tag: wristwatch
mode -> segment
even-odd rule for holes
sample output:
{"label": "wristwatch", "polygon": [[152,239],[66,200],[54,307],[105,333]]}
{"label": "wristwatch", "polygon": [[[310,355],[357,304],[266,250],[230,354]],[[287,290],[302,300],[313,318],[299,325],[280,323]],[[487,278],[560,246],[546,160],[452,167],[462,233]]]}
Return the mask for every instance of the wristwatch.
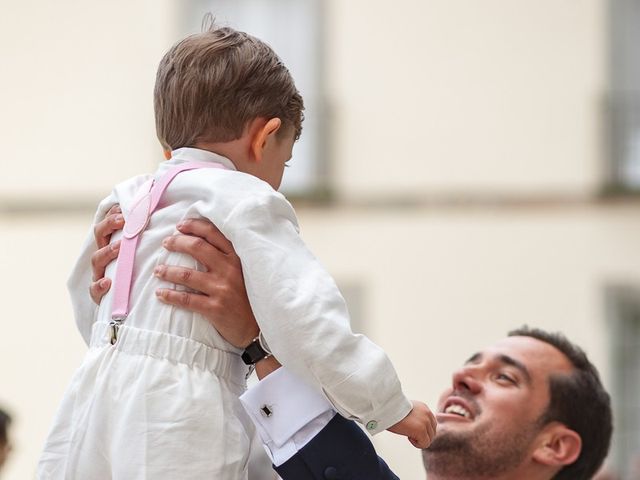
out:
{"label": "wristwatch", "polygon": [[254,365],[261,360],[267,358],[272,355],[261,331],[258,336],[254,338],[250,344],[246,347],[241,357],[243,361],[246,365]]}

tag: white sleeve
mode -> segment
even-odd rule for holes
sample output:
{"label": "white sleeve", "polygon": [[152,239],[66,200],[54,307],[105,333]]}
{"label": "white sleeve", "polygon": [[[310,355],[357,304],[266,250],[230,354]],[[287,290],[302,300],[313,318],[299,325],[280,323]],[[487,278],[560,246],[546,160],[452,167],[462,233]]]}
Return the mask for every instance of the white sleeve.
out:
{"label": "white sleeve", "polygon": [[312,386],[321,389],[337,410],[345,417],[358,420],[365,425],[369,433],[374,434],[386,429],[404,418],[411,410],[411,403],[404,395],[395,370],[385,352],[367,338],[351,331],[347,307],[334,281],[307,248],[299,235],[295,214],[289,202],[279,193],[273,192],[254,196],[237,205],[220,229],[232,243],[242,262],[244,278],[252,308],[262,331],[271,349],[278,360]]}
{"label": "white sleeve", "polygon": [[92,327],[95,320],[98,306],[91,300],[89,289],[92,281],[91,258],[92,254],[97,250],[93,229],[93,225],[103,219],[109,209],[114,205],[118,203],[114,194],[112,193],[100,203],[94,218],[94,221],[84,242],[79,256],[74,265],[70,276],[67,282],[67,287],[69,291],[75,320],[78,328],[86,344],[90,343]]}
{"label": "white sleeve", "polygon": [[285,368],[281,367],[250,388],[240,397],[240,401],[255,425],[261,439],[274,465],[278,466],[284,463],[293,456],[322,430],[330,421],[336,413],[329,402],[319,393]]}

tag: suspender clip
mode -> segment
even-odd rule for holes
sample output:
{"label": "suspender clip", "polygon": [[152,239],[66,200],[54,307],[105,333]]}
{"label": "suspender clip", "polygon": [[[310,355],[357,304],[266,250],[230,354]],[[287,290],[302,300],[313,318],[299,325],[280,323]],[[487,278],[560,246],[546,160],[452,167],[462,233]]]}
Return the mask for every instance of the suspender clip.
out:
{"label": "suspender clip", "polygon": [[123,317],[114,317],[109,324],[110,332],[110,342],[113,346],[117,341],[119,329],[126,317],[122,316]]}

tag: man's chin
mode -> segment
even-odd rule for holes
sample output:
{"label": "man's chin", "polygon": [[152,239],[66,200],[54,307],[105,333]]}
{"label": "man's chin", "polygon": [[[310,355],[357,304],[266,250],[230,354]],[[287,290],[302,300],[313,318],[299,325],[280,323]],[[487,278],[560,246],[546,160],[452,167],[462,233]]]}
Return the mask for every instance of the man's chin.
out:
{"label": "man's chin", "polygon": [[425,453],[432,452],[455,451],[465,451],[469,446],[469,442],[473,435],[469,430],[459,429],[460,425],[447,426],[439,424],[436,436],[429,447],[426,449]]}

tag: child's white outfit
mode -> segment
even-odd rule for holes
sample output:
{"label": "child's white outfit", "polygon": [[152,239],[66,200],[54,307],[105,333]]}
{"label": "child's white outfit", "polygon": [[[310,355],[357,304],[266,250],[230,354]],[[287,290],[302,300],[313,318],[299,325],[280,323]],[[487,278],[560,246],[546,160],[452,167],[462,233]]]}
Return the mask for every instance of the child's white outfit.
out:
{"label": "child's white outfit", "polygon": [[[200,149],[180,148],[153,174],[136,177],[119,184],[97,209],[96,221],[101,220],[112,205],[120,204],[126,220],[140,187],[151,178],[159,179],[171,168],[186,162],[211,162],[223,165],[225,169],[204,168],[180,173],[166,190],[137,247],[130,311],[112,346],[111,314],[113,298],[111,290],[96,308],[87,293],[91,278],[90,258],[97,248],[91,231],[69,281],[76,322],[90,348],[65,395],[44,448],[38,468],[39,479],[125,480],[150,479],[245,479],[253,427],[239,401],[248,369],[239,356],[241,352],[226,342],[201,315],[161,303],[154,294],[159,287],[176,288],[152,275],[154,267],[161,264],[199,267],[191,257],[162,249],[162,239],[176,233],[176,223],[185,218],[206,218],[212,221],[232,243],[242,262],[244,279],[251,305],[265,339],[278,360],[325,394],[342,415],[361,421],[372,434],[383,430],[405,418],[412,406],[402,392],[396,373],[385,353],[365,337],[351,333],[346,305],[333,280],[300,240],[295,212],[284,197],[258,178],[237,171],[228,159]],[[110,265],[105,276],[113,278],[116,265]]]}

